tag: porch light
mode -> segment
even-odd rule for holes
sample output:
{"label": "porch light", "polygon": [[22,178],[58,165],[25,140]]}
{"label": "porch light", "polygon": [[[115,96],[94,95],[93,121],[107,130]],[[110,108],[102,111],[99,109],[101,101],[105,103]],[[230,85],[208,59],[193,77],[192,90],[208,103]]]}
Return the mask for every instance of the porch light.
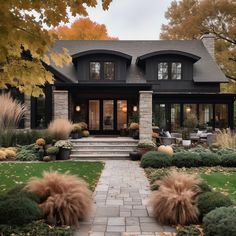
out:
{"label": "porch light", "polygon": [[138,109],[137,106],[133,106],[133,111],[136,112],[137,112]]}
{"label": "porch light", "polygon": [[77,105],[75,110],[78,112],[80,112],[81,109],[79,105]]}

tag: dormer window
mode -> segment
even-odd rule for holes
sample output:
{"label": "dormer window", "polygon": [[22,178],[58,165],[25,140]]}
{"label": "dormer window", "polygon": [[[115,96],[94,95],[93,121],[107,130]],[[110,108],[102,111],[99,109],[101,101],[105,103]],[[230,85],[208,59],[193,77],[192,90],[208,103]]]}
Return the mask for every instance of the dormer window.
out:
{"label": "dormer window", "polygon": [[112,62],[90,62],[90,79],[93,80],[114,80],[115,78],[115,64]]}
{"label": "dormer window", "polygon": [[181,80],[182,76],[182,63],[178,62],[159,62],[158,65],[158,80]]}

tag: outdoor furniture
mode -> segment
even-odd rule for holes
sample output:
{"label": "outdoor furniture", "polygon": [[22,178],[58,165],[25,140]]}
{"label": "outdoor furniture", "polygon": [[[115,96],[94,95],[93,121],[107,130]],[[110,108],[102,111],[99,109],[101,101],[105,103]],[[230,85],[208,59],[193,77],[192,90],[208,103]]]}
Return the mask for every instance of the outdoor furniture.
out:
{"label": "outdoor furniture", "polygon": [[182,137],[182,133],[171,133],[171,137],[175,138],[176,139],[176,143],[179,144],[181,143],[183,138]]}
{"label": "outdoor furniture", "polygon": [[214,134],[208,134],[207,137],[206,141],[209,146],[213,145],[212,144],[216,142],[216,136],[218,135]]}
{"label": "outdoor furniture", "polygon": [[172,137],[159,137],[160,143],[162,145],[169,145],[177,143],[176,142],[176,138]]}

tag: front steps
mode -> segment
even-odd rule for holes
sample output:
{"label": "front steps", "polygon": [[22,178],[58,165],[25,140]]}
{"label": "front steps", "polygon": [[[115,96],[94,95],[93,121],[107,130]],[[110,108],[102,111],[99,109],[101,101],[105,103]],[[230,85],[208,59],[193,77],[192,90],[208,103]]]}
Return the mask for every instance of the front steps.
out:
{"label": "front steps", "polygon": [[137,146],[138,142],[139,141],[128,137],[112,137],[114,138],[109,137],[105,138],[95,137],[87,137],[89,138],[84,138],[80,139],[70,140],[73,144],[73,148],[70,157],[74,159],[93,159],[97,160],[102,159],[112,159],[114,160],[129,159],[129,153],[135,150]]}

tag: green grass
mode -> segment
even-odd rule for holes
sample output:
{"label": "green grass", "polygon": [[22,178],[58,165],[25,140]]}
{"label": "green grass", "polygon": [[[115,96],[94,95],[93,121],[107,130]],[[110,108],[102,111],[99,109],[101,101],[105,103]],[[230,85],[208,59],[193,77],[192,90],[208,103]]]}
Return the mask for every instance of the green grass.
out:
{"label": "green grass", "polygon": [[215,173],[207,174],[203,174],[205,173],[200,174],[201,178],[205,180],[209,185],[213,187],[214,190],[229,194],[229,195],[236,203],[236,173],[234,172],[223,173],[219,172],[213,172]]}
{"label": "green grass", "polygon": [[58,162],[26,163],[0,163],[0,193],[6,192],[8,190],[19,184],[26,182],[29,178],[34,177],[41,177],[44,170],[54,170],[60,173],[64,173],[68,171],[72,174],[82,178],[87,182],[91,190],[93,191],[99,178],[104,165],[102,162],[91,162],[69,161],[62,162]]}

